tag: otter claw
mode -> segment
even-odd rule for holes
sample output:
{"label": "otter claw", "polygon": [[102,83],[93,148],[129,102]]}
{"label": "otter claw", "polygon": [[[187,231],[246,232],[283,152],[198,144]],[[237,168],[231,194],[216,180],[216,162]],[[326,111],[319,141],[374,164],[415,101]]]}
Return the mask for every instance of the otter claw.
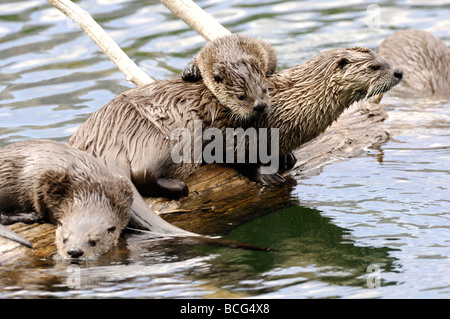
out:
{"label": "otter claw", "polygon": [[195,82],[201,79],[202,77],[200,71],[196,65],[194,63],[190,62],[184,69],[181,74],[182,79],[185,81],[191,82]]}
{"label": "otter claw", "polygon": [[261,184],[264,185],[268,186],[271,185],[280,185],[285,183],[285,180],[280,174],[276,173],[274,174],[261,174]]}
{"label": "otter claw", "polygon": [[181,181],[176,179],[161,178],[157,180],[157,184],[159,188],[157,195],[163,196],[164,197],[177,199],[182,197],[186,197],[189,195],[189,191],[188,187],[185,183]]}
{"label": "otter claw", "polygon": [[293,168],[295,165],[297,161],[297,160],[293,153],[288,153],[290,154],[282,155],[280,156],[279,163],[279,167],[280,167],[278,172],[284,172]]}

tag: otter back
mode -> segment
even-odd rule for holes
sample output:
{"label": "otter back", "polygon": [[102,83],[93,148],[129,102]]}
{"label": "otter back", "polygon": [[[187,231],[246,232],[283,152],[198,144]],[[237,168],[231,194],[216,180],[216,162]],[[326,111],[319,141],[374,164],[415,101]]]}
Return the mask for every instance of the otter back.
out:
{"label": "otter back", "polygon": [[443,41],[428,32],[420,30],[403,30],[394,33],[385,39],[381,44],[378,50],[378,53],[404,70],[405,76],[402,85],[395,89],[396,93],[400,93],[400,95],[436,98],[450,98],[450,50]]}

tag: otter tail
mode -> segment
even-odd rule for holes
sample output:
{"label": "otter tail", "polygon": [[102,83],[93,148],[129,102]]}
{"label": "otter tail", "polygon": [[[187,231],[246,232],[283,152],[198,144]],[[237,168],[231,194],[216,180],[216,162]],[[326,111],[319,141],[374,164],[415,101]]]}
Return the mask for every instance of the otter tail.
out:
{"label": "otter tail", "polygon": [[10,229],[5,226],[0,224],[0,237],[2,237],[19,243],[27,247],[32,249],[32,245],[30,241],[27,240]]}

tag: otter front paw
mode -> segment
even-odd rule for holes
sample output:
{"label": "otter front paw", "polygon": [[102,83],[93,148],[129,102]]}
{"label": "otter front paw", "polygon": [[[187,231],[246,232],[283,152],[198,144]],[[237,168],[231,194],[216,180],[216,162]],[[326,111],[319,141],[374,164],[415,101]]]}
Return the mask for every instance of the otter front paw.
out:
{"label": "otter front paw", "polygon": [[161,178],[157,180],[158,189],[157,194],[157,195],[163,197],[177,199],[183,197],[187,197],[189,193],[189,189],[185,183],[181,181],[176,179]]}
{"label": "otter front paw", "polygon": [[284,155],[280,155],[279,160],[279,168],[278,172],[284,172],[293,168],[295,165],[297,161],[297,160],[293,153],[291,153]]}
{"label": "otter front paw", "polygon": [[273,174],[260,174],[261,180],[260,184],[269,186],[272,185],[280,185],[285,183],[285,180],[280,174],[277,173]]}
{"label": "otter front paw", "polygon": [[201,73],[199,69],[196,64],[191,61],[184,69],[181,74],[182,79],[185,81],[191,82],[195,82],[201,79],[202,78]]}

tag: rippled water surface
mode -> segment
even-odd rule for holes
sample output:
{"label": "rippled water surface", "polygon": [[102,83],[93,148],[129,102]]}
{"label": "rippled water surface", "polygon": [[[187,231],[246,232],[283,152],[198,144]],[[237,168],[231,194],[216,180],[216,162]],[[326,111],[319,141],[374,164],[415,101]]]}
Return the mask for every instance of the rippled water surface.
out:
{"label": "rippled water surface", "polygon": [[[143,245],[140,238],[131,236],[121,242],[117,252],[86,264],[68,266],[51,258],[37,261],[34,267],[25,266],[9,287],[0,287],[0,297],[146,297],[159,298],[202,297],[339,298],[450,298],[450,257],[450,101],[410,100],[387,96],[382,101],[389,115],[387,125],[392,139],[380,146],[367,148],[363,157],[339,160],[324,167],[319,175],[306,177],[299,174],[290,195],[299,205],[272,212],[234,228],[226,237],[278,248],[272,253],[218,248],[178,247],[174,245]],[[14,1],[2,0],[0,4],[0,146],[30,138],[46,138],[65,141],[88,116],[116,95],[133,86],[78,27],[44,0]],[[430,31],[450,45],[450,1],[440,1],[216,1],[196,1],[232,32],[243,32],[271,43],[278,51],[280,69],[297,64],[327,48],[362,45],[375,50],[385,37],[398,29],[415,28]],[[106,0],[85,0],[76,2],[91,14],[137,64],[155,79],[174,78],[204,43],[203,39],[156,1]],[[2,277],[12,275],[12,265],[1,270]]]}

